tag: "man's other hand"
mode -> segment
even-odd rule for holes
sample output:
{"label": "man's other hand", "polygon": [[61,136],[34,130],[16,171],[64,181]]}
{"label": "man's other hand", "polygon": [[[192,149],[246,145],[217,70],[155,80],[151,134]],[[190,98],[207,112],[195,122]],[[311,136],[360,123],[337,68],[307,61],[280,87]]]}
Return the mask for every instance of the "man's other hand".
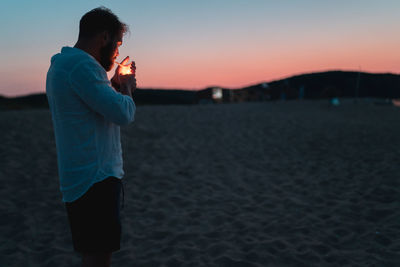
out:
{"label": "man's other hand", "polygon": [[134,74],[129,74],[125,75],[120,75],[119,78],[120,83],[120,87],[119,91],[123,94],[132,96],[132,94],[136,88],[136,79]]}

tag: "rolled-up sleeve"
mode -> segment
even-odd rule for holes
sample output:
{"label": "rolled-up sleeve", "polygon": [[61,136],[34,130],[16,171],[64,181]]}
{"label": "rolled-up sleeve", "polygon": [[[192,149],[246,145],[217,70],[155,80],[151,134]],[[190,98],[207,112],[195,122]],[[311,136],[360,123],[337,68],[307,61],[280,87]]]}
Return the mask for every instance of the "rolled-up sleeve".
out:
{"label": "rolled-up sleeve", "polygon": [[69,74],[69,80],[73,89],[80,98],[92,109],[103,116],[107,120],[119,125],[126,125],[134,121],[134,119],[136,108],[134,101],[131,97],[117,92],[113,89],[105,71],[101,66],[90,60],[85,60],[76,65]]}

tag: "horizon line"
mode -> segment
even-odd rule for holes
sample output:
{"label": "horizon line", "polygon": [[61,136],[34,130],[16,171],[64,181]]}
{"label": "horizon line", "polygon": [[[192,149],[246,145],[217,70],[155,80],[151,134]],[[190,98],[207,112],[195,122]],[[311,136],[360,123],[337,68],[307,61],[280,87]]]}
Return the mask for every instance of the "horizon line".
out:
{"label": "horizon line", "polygon": [[[349,70],[343,69],[326,69],[326,70],[306,72],[301,72],[283,76],[269,81],[262,80],[257,82],[247,83],[247,85],[243,85],[238,87],[225,87],[217,85],[210,85],[203,87],[199,89],[191,88],[193,89],[187,88],[176,88],[159,86],[159,87],[154,86],[148,87],[136,88],[142,90],[164,90],[193,91],[200,91],[205,90],[209,88],[219,88],[229,90],[236,90],[253,86],[264,83],[268,83],[277,82],[299,76],[306,75],[316,74],[320,73],[337,72],[349,72],[370,74],[383,75],[400,75],[400,73],[390,72],[378,72],[362,71],[361,69],[357,70],[347,69]],[[33,92],[24,94],[16,95],[5,95],[0,93],[0,97],[5,98],[12,98],[25,97],[29,96],[36,95],[46,94],[45,90],[40,92]]]}

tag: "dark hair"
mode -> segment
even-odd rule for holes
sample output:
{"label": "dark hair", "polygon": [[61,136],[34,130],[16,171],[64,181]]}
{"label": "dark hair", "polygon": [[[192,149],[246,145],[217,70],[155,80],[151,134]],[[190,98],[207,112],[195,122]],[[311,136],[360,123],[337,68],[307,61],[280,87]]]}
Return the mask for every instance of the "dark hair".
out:
{"label": "dark hair", "polygon": [[111,37],[115,37],[118,33],[125,33],[129,30],[128,25],[120,21],[118,17],[109,9],[105,7],[101,6],[92,10],[88,12],[81,18],[79,28],[79,39],[83,38],[84,39],[93,37],[98,34],[104,31],[108,31],[110,33]]}

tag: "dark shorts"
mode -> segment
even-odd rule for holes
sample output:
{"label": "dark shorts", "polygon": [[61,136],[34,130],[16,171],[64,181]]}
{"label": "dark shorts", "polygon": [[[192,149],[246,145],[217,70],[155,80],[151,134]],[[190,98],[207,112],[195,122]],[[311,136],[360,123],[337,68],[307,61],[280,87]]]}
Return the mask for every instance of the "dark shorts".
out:
{"label": "dark shorts", "polygon": [[122,184],[120,179],[113,177],[110,177],[100,182],[94,184],[84,195],[74,202],[69,202],[65,203],[71,230],[74,249],[78,252],[85,253],[113,252],[120,249],[121,230],[120,209],[120,199]]}

